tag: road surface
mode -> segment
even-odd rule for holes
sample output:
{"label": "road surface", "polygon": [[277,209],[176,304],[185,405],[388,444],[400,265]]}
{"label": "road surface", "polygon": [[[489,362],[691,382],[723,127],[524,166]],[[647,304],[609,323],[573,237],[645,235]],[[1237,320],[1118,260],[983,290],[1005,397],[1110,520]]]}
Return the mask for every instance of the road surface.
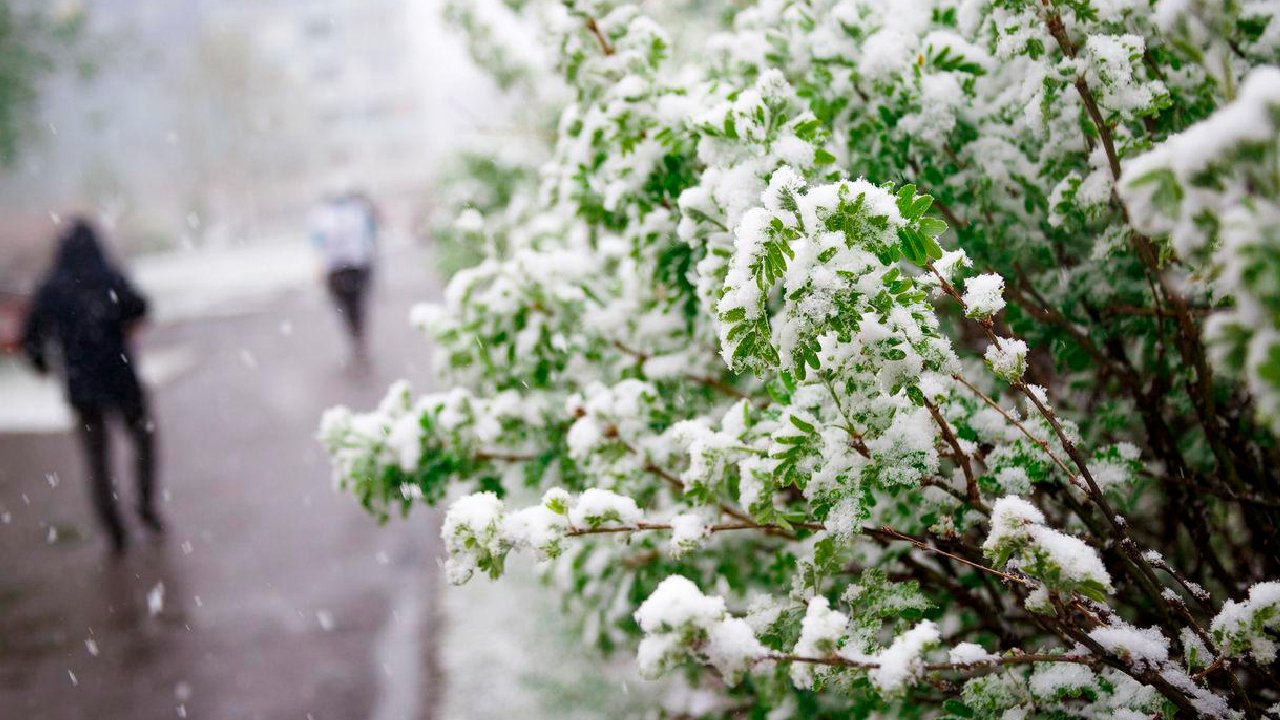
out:
{"label": "road surface", "polygon": [[[435,648],[437,525],[428,511],[380,528],[348,496],[332,491],[325,457],[313,438],[321,412],[335,403],[371,408],[392,380],[406,376],[421,390],[428,379],[426,341],[407,328],[408,307],[437,292],[423,254],[402,250],[384,264],[372,309],[375,368],[364,376],[341,367],[344,349],[337,320],[317,287],[295,290],[225,316],[182,320],[148,329],[143,340],[143,354],[170,358],[171,371],[151,396],[158,421],[167,536],[152,542],[130,514],[132,547],[124,561],[112,561],[93,521],[74,437],[64,432],[0,435],[0,717],[32,720],[202,718],[285,720],[417,720],[434,717],[442,689]],[[122,511],[134,507],[129,448],[117,434],[113,455],[119,470]]]}

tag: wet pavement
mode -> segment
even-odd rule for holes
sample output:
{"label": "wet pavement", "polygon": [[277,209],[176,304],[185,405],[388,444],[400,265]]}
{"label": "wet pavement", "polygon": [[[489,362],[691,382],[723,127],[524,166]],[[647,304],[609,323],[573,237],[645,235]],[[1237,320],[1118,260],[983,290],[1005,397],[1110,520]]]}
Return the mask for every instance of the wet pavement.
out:
{"label": "wet pavement", "polygon": [[[93,523],[75,438],[67,433],[0,435],[0,718],[51,720],[90,718],[221,718],[323,720],[415,720],[433,718],[442,691],[436,654],[437,520],[425,511],[380,528],[349,496],[332,491],[324,455],[312,437],[323,409],[339,402],[363,409],[376,403],[391,380],[407,376],[421,389],[428,378],[426,341],[407,328],[409,305],[437,293],[424,255],[402,251],[387,259],[372,302],[375,368],[364,375],[341,367],[345,350],[336,317],[317,287],[293,291],[238,316],[189,320],[146,330],[143,349],[187,359],[151,396],[158,423],[167,535],[156,541],[129,515],[132,543],[128,557],[114,562]],[[131,450],[116,432],[113,458],[119,470],[122,511],[133,510]]]}

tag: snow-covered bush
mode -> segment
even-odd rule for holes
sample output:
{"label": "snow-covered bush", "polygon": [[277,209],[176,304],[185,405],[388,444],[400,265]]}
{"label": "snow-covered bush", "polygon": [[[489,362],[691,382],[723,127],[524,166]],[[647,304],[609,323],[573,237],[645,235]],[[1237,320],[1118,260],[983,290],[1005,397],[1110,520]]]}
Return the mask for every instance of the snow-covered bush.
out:
{"label": "snow-covered bush", "polygon": [[[760,0],[726,11],[698,2],[523,1],[505,5],[527,19],[571,91],[539,178],[502,212],[460,219],[493,238],[481,263],[454,275],[441,304],[417,307],[411,322],[431,336],[446,391],[417,398],[399,384],[376,412],[330,411],[320,435],[333,456],[336,481],[380,517],[468,486],[443,520],[450,580],[501,575],[508,554],[526,552],[542,562],[588,637],[605,648],[634,647],[646,675],[677,672],[720,699],[698,710],[705,717],[1261,717],[1280,713],[1280,681],[1275,664],[1280,601],[1280,91],[1280,5],[1251,0]],[[684,15],[724,26],[712,36],[669,35],[658,20]],[[517,485],[541,488],[540,504],[512,509],[502,497]]]}

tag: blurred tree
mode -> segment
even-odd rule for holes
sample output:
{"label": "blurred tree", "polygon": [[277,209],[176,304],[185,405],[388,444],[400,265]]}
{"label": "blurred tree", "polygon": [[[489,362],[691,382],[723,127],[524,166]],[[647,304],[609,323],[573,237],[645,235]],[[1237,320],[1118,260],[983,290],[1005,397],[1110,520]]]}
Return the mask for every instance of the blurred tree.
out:
{"label": "blurred tree", "polygon": [[16,14],[7,0],[0,0],[0,162],[10,165],[16,157],[19,138],[28,115],[36,97],[35,85],[38,75],[48,68],[48,60],[35,49],[24,31],[27,25],[26,18]]}
{"label": "blurred tree", "polygon": [[[25,8],[11,0],[0,0],[0,164],[9,165],[16,160],[22,135],[30,129],[38,93],[37,87],[40,77],[55,67],[56,48],[68,46],[80,33],[84,16],[78,5],[63,4],[56,9],[39,11]],[[83,74],[92,73],[92,66],[82,61],[78,69]]]}

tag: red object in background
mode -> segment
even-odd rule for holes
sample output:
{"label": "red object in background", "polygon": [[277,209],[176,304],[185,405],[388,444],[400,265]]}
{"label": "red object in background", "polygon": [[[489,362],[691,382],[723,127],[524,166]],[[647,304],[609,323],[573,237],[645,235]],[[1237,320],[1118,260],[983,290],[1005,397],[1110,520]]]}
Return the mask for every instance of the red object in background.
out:
{"label": "red object in background", "polygon": [[20,351],[22,327],[28,304],[28,299],[22,295],[0,292],[0,351],[14,353]]}

